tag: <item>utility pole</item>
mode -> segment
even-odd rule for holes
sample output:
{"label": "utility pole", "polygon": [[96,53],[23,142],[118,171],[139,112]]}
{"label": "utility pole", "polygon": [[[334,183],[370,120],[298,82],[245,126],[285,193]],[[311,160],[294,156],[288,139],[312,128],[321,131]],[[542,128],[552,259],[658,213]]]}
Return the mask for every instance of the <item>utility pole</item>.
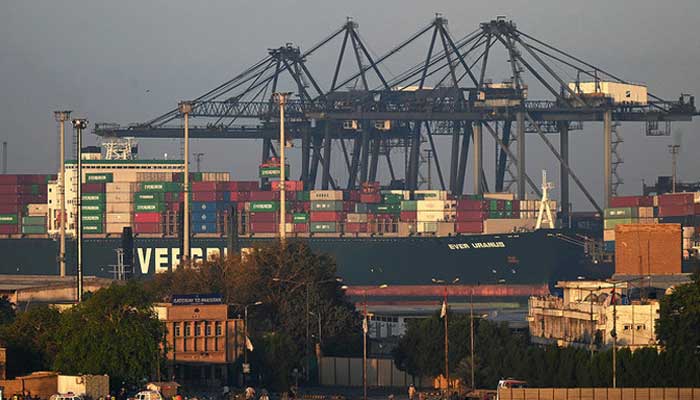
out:
{"label": "utility pole", "polygon": [[197,152],[192,154],[196,157],[195,158],[197,167],[197,172],[201,172],[200,168],[201,166],[201,159],[203,158],[204,154],[205,153]]}
{"label": "utility pole", "polygon": [[248,335],[248,307],[262,305],[263,303],[262,301],[258,301],[253,303],[247,304],[234,304],[244,308],[244,366],[245,364],[243,376],[244,384],[245,386],[246,377],[248,373],[245,372],[245,368],[249,368],[248,361],[248,344],[249,340]]}
{"label": "utility pole", "polygon": [[[66,255],[65,229],[65,224],[67,220],[66,216],[65,197],[65,122],[70,119],[70,115],[71,111],[55,111],[54,114],[56,120],[59,124],[59,170],[58,179],[59,201],[59,254],[58,258],[59,264],[59,275],[64,278],[66,274],[65,253]],[[5,160],[6,156],[2,158]]]}
{"label": "utility pole", "polygon": [[474,312],[473,303],[473,297],[474,289],[475,288],[471,287],[470,298],[470,353],[471,385],[471,389],[475,391],[475,364],[474,333],[474,317],[473,310]]}
{"label": "utility pole", "polygon": [[192,103],[184,101],[179,104],[180,111],[184,116],[184,180],[183,195],[184,199],[183,216],[183,248],[182,261],[186,264],[188,264],[190,259],[190,239],[189,186],[189,114],[192,110]]}
{"label": "utility pole", "polygon": [[677,157],[680,151],[680,145],[676,144],[668,145],[669,151],[672,156],[672,193],[676,193],[677,173]]}
{"label": "utility pole", "polygon": [[617,295],[616,284],[617,283],[613,282],[613,327],[612,334],[613,342],[612,365],[612,384],[613,388],[617,387],[616,361],[617,357],[617,329],[616,331],[617,315],[616,311]]}
{"label": "utility pole", "polygon": [[77,302],[81,303],[83,299],[83,270],[82,247],[83,235],[82,222],[82,131],[87,128],[88,120],[79,118],[77,119],[73,119],[72,123],[77,135],[77,219],[76,227],[77,229]]}

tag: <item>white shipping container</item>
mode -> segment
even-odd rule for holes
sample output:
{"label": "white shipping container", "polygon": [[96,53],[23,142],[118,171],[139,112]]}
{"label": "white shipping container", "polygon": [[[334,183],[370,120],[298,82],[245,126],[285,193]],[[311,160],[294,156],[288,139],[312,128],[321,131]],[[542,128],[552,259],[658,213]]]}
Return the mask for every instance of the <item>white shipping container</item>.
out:
{"label": "white shipping container", "polygon": [[38,203],[34,203],[36,204],[28,204],[27,206],[27,210],[28,216],[46,216],[48,213],[48,204]]}
{"label": "white shipping container", "polygon": [[133,194],[131,193],[107,192],[105,198],[106,204],[115,203],[129,203],[133,201]]}
{"label": "white shipping container", "polygon": [[109,172],[113,173],[113,183],[121,183],[138,182],[138,176],[139,172],[136,170],[112,170]]}
{"label": "white shipping container", "polygon": [[502,193],[485,193],[483,196],[484,199],[491,200],[507,200],[505,201],[512,200],[510,201],[515,200],[515,195],[512,193],[504,192],[500,192]]}
{"label": "white shipping container", "polygon": [[225,182],[231,181],[230,180],[230,173],[228,172],[206,172],[202,173],[202,181]]}
{"label": "white shipping container", "polygon": [[350,213],[348,214],[347,215],[347,222],[356,223],[363,223],[367,222],[368,218],[368,214],[358,213]]}
{"label": "white shipping container", "polygon": [[136,182],[171,182],[173,176],[172,172],[153,172],[150,171],[146,172],[137,172],[136,177]]}
{"label": "white shipping container", "polygon": [[451,216],[453,217],[455,214],[443,211],[418,211],[417,214],[416,220],[420,222],[430,222],[449,221]]}
{"label": "white shipping container", "polygon": [[420,233],[435,233],[437,230],[437,223],[435,222],[417,222],[416,225],[417,229],[415,230]]}
{"label": "white shipping container", "polygon": [[638,214],[639,218],[653,218],[654,216],[654,208],[652,207],[639,207],[638,210]]}
{"label": "white shipping container", "polygon": [[484,229],[483,233],[487,234],[508,233],[520,231],[528,231],[533,230],[536,224],[536,219],[488,219],[483,222]]}
{"label": "white shipping container", "polygon": [[109,201],[106,205],[106,212],[109,213],[127,213],[132,212],[133,208],[133,203],[122,202],[116,203],[117,202],[110,203]]}
{"label": "white shipping container", "polygon": [[108,224],[111,223],[125,223],[130,224],[133,220],[133,214],[129,212],[127,213],[111,213],[109,212],[105,214],[106,216],[106,221]]}
{"label": "white shipping container", "polygon": [[105,187],[106,192],[108,197],[110,193],[133,193],[136,189],[136,185],[132,183],[128,182],[113,182],[111,183],[107,183]]}
{"label": "white shipping container", "polygon": [[336,201],[343,200],[343,191],[339,190],[312,190],[310,193],[310,201],[318,201],[329,200]]}
{"label": "white shipping container", "polygon": [[604,81],[592,82],[579,82],[578,89],[575,82],[569,83],[569,88],[574,91],[579,91],[584,94],[591,94],[600,93],[612,99],[615,104],[629,104],[646,105],[648,101],[648,91],[646,85],[636,84],[628,84],[616,82]]}
{"label": "white shipping container", "polygon": [[[436,190],[415,190],[414,193],[416,198],[421,197],[426,199],[441,200],[447,200],[448,195],[448,191]],[[408,198],[404,200],[409,200]]]}
{"label": "white shipping container", "polygon": [[441,200],[417,200],[416,203],[416,210],[420,212],[421,211],[441,211],[453,209],[455,208],[455,201]]}

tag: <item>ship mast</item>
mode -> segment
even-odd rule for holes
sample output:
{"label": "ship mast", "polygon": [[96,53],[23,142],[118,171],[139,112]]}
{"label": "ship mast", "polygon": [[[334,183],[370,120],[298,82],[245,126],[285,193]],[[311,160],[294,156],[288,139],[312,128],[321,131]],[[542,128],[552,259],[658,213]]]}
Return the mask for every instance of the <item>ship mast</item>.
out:
{"label": "ship mast", "polygon": [[549,196],[549,191],[554,188],[553,183],[547,181],[546,170],[542,170],[542,196],[540,202],[538,215],[536,224],[535,229],[537,230],[541,229],[543,223],[549,225],[549,229],[555,229],[554,220],[552,216],[552,211],[550,207]]}

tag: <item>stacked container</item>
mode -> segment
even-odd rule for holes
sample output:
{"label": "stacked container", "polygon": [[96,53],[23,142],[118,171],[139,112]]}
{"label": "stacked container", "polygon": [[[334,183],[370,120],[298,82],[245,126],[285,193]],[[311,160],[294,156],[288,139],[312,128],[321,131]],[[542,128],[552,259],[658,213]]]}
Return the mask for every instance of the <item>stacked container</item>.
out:
{"label": "stacked container", "polygon": [[122,234],[124,227],[131,227],[134,222],[133,216],[134,202],[134,193],[136,184],[128,182],[118,182],[114,183],[109,183],[105,184],[105,205],[106,209],[105,218],[105,233],[110,234]]}
{"label": "stacked container", "polygon": [[[46,221],[45,216],[41,222],[34,214],[31,218],[24,220],[29,217],[27,208],[31,204],[47,203],[47,182],[53,177],[45,175],[0,175],[0,234],[16,234],[21,232],[29,234],[44,234],[46,231]],[[27,222],[27,227],[25,230],[23,222]]]}
{"label": "stacked container", "polygon": [[82,225],[84,234],[101,234],[105,233],[106,191],[106,183],[85,183],[82,188],[81,208],[82,210]]}

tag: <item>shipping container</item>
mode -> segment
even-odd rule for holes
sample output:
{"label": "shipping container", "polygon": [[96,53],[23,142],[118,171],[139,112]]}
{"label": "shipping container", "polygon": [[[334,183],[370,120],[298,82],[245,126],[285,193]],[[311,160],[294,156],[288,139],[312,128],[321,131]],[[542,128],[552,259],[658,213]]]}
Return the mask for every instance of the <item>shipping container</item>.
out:
{"label": "shipping container", "polygon": [[296,224],[304,224],[309,222],[309,214],[305,213],[294,213],[293,216],[293,223]]}
{"label": "shipping container", "polygon": [[259,182],[255,181],[231,181],[229,182],[220,182],[220,190],[228,191],[233,192],[240,192],[259,191]]}
{"label": "shipping container", "polygon": [[83,223],[82,229],[84,234],[100,234],[104,233],[104,228],[102,224]]}
{"label": "shipping container", "polygon": [[84,205],[88,204],[92,204],[105,203],[105,199],[106,199],[105,193],[83,193],[81,197],[82,198],[82,202]]}
{"label": "shipping container", "polygon": [[346,217],[347,222],[352,223],[366,223],[368,220],[368,216],[367,214],[359,213],[348,213]]}
{"label": "shipping container", "polygon": [[145,202],[141,203],[134,203],[134,212],[144,213],[155,212],[162,213],[165,209],[165,204],[157,202]]}
{"label": "shipping container", "polygon": [[23,217],[22,218],[22,225],[34,225],[45,226],[46,224],[46,216],[25,216]]}
{"label": "shipping container", "polygon": [[419,200],[447,200],[448,195],[448,191],[436,190],[416,190],[412,193],[414,194],[414,199]]}
{"label": "shipping container", "polygon": [[163,232],[163,227],[161,223],[136,222],[133,227],[133,233],[138,234],[157,234]]}
{"label": "shipping container", "polygon": [[173,181],[173,173],[169,172],[155,172],[149,171],[145,172],[137,171],[136,174],[136,182],[154,182],[158,181],[163,182],[169,182]]}
{"label": "shipping container", "polygon": [[140,182],[139,185],[139,190],[143,192],[181,192],[183,189],[183,185],[179,183],[171,182]]}
{"label": "shipping container", "polygon": [[[104,183],[84,183],[81,188],[82,189],[82,193],[101,193],[106,191],[106,184]],[[67,187],[67,191],[71,189],[68,185]]]}
{"label": "shipping container", "polygon": [[401,204],[369,204],[368,207],[369,212],[377,213],[400,214],[401,210]]}
{"label": "shipping container", "polygon": [[401,203],[404,199],[404,198],[403,194],[386,193],[388,194],[382,194],[382,202],[386,204],[401,204]]}
{"label": "shipping container", "polygon": [[644,225],[639,224],[635,225],[625,225],[617,226],[615,230],[615,273],[619,274],[632,275],[677,274],[682,272],[681,265],[682,232],[680,224],[666,224]]}
{"label": "shipping container", "polygon": [[250,233],[275,233],[279,231],[279,224],[272,222],[263,222],[259,223],[250,223]]}
{"label": "shipping container", "polygon": [[209,222],[193,221],[192,223],[192,227],[193,233],[216,233],[217,231],[217,226],[216,222]]}
{"label": "shipping container", "polygon": [[17,225],[18,221],[18,216],[15,214],[0,214],[0,224],[5,225]]}
{"label": "shipping container", "polygon": [[665,194],[657,196],[658,202],[659,207],[663,206],[674,205],[686,205],[694,203],[694,193],[673,193],[671,194]]}
{"label": "shipping container", "polygon": [[609,229],[614,229],[619,225],[624,225],[635,224],[639,221],[635,218],[616,218],[614,219],[605,219],[604,222],[604,229],[608,230]]}
{"label": "shipping container", "polygon": [[482,221],[487,218],[488,212],[484,211],[472,210],[460,210],[458,209],[455,213],[455,220],[463,222],[476,221]]}
{"label": "shipping container", "polygon": [[217,216],[216,212],[193,212],[191,215],[191,223],[201,223],[206,222],[215,223],[217,220]]}
{"label": "shipping container", "polygon": [[694,215],[695,213],[695,206],[692,202],[687,204],[670,204],[660,205],[658,208],[658,217],[678,217]]}
{"label": "shipping container", "polygon": [[347,233],[367,233],[368,231],[368,224],[365,222],[347,222],[345,225],[344,231]]}
{"label": "shipping container", "polygon": [[143,192],[138,192],[134,194],[133,198],[135,202],[144,203],[161,202],[165,202],[165,192],[149,192],[141,193]]}
{"label": "shipping container", "polygon": [[343,201],[343,190],[311,190],[310,193],[310,201],[314,202],[315,201]]}
{"label": "shipping container", "polygon": [[279,201],[280,197],[280,192],[264,191],[254,191],[250,193],[250,201],[252,202],[259,201],[263,201],[267,202],[276,200]]}
{"label": "shipping container", "polygon": [[309,232],[309,227],[308,223],[294,223],[293,226],[293,231],[296,233],[305,233]]}
{"label": "shipping container", "polygon": [[107,183],[105,186],[105,190],[109,196],[110,193],[132,193],[137,189],[138,185],[133,183],[119,182],[114,182],[112,183]]}
{"label": "shipping container", "polygon": [[614,208],[631,207],[653,207],[654,203],[652,196],[618,196],[616,197],[612,197],[610,201],[610,207]]}
{"label": "shipping container", "polygon": [[218,186],[217,182],[209,181],[205,181],[201,182],[195,182],[191,183],[191,188],[192,192],[216,192],[218,188]]}
{"label": "shipping container", "polygon": [[312,211],[310,214],[310,220],[312,223],[317,222],[339,222],[343,220],[345,215],[343,212],[333,211]]}
{"label": "shipping container", "polygon": [[111,173],[85,173],[84,183],[104,183],[113,182],[113,174]]}
{"label": "shipping container", "polygon": [[0,221],[0,234],[14,234],[19,233],[19,228],[16,224],[12,225],[2,224]]}
{"label": "shipping container", "polygon": [[46,234],[47,232],[47,227],[44,225],[23,225],[21,228],[21,233],[24,234]]}
{"label": "shipping container", "polygon": [[252,201],[249,203],[251,212],[274,212],[279,211],[280,205],[278,201]]}
{"label": "shipping container", "polygon": [[604,229],[603,234],[603,240],[606,241],[614,241],[615,239],[615,229]]}
{"label": "shipping container", "polygon": [[454,201],[439,200],[421,200],[416,202],[416,207],[417,211],[435,211],[448,210],[454,207]]}
{"label": "shipping container", "polygon": [[455,206],[458,211],[463,210],[468,210],[472,211],[477,210],[483,210],[487,209],[488,205],[487,201],[481,200],[474,200],[463,199],[457,200]]}
{"label": "shipping container", "polygon": [[[304,190],[303,181],[287,180],[285,183],[285,191],[293,192],[302,191]],[[271,191],[280,191],[280,181],[271,181]]]}
{"label": "shipping container", "polygon": [[134,213],[134,222],[138,224],[139,223],[160,223],[162,219],[162,214],[157,212],[141,212],[139,213]]}
{"label": "shipping container", "polygon": [[368,213],[369,211],[369,204],[363,203],[356,203],[354,208],[354,212],[357,213]]}
{"label": "shipping container", "polygon": [[310,232],[315,233],[333,233],[338,231],[338,224],[335,222],[310,222]]}
{"label": "shipping container", "polygon": [[201,181],[208,181],[221,182],[230,181],[230,173],[228,172],[202,172],[201,175]]}
{"label": "shipping container", "polygon": [[400,216],[400,220],[403,221],[416,221],[417,219],[417,211],[401,211]]}
{"label": "shipping container", "polygon": [[483,194],[483,198],[487,200],[501,200],[505,201],[508,200],[510,201],[515,200],[515,195],[512,193],[506,192],[502,192],[500,193],[485,193]]}
{"label": "shipping container", "polygon": [[605,219],[633,218],[637,218],[639,216],[637,207],[621,207],[619,208],[606,208],[604,212],[605,212]]}
{"label": "shipping container", "polygon": [[308,202],[310,201],[310,191],[302,191],[300,192],[296,192],[296,199],[297,201]]}
{"label": "shipping container", "polygon": [[105,213],[105,219],[107,224],[115,223],[119,223],[130,224],[133,220],[133,215],[135,214],[129,213]]}
{"label": "shipping container", "polygon": [[380,193],[376,192],[374,193],[361,193],[359,199],[361,203],[373,204],[380,203],[382,199],[382,197]]}
{"label": "shipping container", "polygon": [[344,201],[333,201],[327,200],[317,201],[311,200],[311,211],[343,211],[344,205]]}
{"label": "shipping container", "polygon": [[648,101],[648,93],[647,86],[639,84],[623,83],[612,81],[606,81],[597,80],[584,82],[580,81],[576,82],[570,82],[568,85],[571,90],[582,95],[596,95],[600,94],[612,100],[613,104],[625,104],[646,105]]}
{"label": "shipping container", "polygon": [[[30,216],[44,216],[48,214],[48,204],[28,204],[27,207],[27,215]],[[2,213],[1,210],[0,213]]]}
{"label": "shipping container", "polygon": [[483,232],[483,221],[456,221],[455,224],[455,233],[479,233]]}

